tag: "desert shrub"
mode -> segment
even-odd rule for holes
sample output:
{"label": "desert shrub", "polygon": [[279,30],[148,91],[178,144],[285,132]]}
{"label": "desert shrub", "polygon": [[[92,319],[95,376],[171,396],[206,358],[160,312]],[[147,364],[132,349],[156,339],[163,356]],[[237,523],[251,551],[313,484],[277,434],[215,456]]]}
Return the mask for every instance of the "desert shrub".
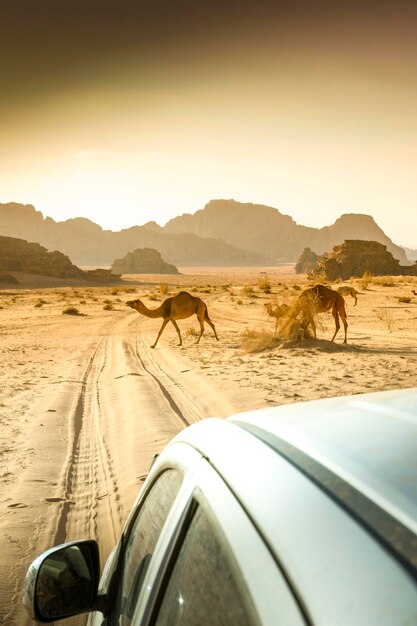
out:
{"label": "desert shrub", "polygon": [[241,288],[241,293],[245,296],[249,296],[249,297],[253,296],[254,292],[254,291],[253,287],[249,285],[246,285]]}
{"label": "desert shrub", "polygon": [[86,300],[80,300],[80,304],[86,304]]}
{"label": "desert shrub", "polygon": [[271,349],[277,346],[279,342],[273,333],[264,329],[254,330],[256,329],[245,329],[241,335],[241,348],[247,353],[254,353],[261,352],[267,349]]}
{"label": "desert shrub", "polygon": [[190,327],[186,329],[185,335],[193,337],[198,335],[197,331],[194,327]]}
{"label": "desert shrub", "polygon": [[62,312],[62,314],[69,315],[81,315],[80,311],[75,307],[73,306],[67,306]]}
{"label": "desert shrub", "polygon": [[136,288],[133,286],[120,286],[118,289],[119,292],[130,293],[136,292]]}
{"label": "desert shrub", "polygon": [[372,277],[370,282],[375,285],[378,285],[386,287],[390,287],[395,286],[395,282],[393,277],[391,276],[375,276],[373,277]]}
{"label": "desert shrub", "polygon": [[405,303],[407,304],[411,302],[411,297],[405,296],[400,296],[402,297],[398,297],[398,302],[401,303]]}
{"label": "desert shrub", "polygon": [[119,294],[119,288],[113,288],[110,293],[114,296]]}
{"label": "desert shrub", "polygon": [[365,271],[361,278],[358,280],[358,284],[360,288],[366,290],[371,282],[372,282],[372,276],[369,271]]}
{"label": "desert shrub", "polygon": [[241,305],[243,304],[243,301],[241,299],[237,299],[239,300],[236,300],[236,304]]}
{"label": "desert shrub", "polygon": [[113,310],[113,304],[111,302],[107,302],[103,307],[103,310]]}
{"label": "desert shrub", "polygon": [[393,331],[392,330],[393,324],[393,319],[391,310],[388,307],[384,306],[379,309],[375,310],[376,317],[382,322],[383,322],[389,332]]}
{"label": "desert shrub", "polygon": [[169,287],[167,283],[160,283],[159,288],[161,295],[167,295],[169,291]]}
{"label": "desert shrub", "polygon": [[266,276],[262,276],[258,281],[258,286],[259,290],[263,292],[268,294],[271,293],[271,285],[267,277]]}
{"label": "desert shrub", "polygon": [[158,299],[158,297],[155,293],[152,293],[148,294],[148,299],[152,301],[154,301]]}
{"label": "desert shrub", "polygon": [[110,304],[113,302],[109,299],[104,299],[103,302],[105,304]]}
{"label": "desert shrub", "polygon": [[201,290],[203,291],[201,292],[206,293],[211,293],[211,288],[206,288]]}
{"label": "desert shrub", "polygon": [[41,298],[39,299],[38,299],[34,306],[37,308],[41,308],[42,306],[48,302]]}
{"label": "desert shrub", "polygon": [[299,291],[301,290],[301,286],[297,284],[293,284],[293,290]]}

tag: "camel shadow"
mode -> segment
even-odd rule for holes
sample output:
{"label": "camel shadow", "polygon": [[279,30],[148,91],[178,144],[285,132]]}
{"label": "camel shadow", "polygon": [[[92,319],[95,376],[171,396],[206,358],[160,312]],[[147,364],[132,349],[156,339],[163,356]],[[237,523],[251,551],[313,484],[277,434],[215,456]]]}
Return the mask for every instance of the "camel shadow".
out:
{"label": "camel shadow", "polygon": [[281,345],[281,349],[295,349],[306,350],[304,349],[313,350],[319,352],[333,353],[340,352],[367,352],[367,349],[352,343],[338,343],[334,341],[322,339],[306,338],[298,342],[286,342]]}

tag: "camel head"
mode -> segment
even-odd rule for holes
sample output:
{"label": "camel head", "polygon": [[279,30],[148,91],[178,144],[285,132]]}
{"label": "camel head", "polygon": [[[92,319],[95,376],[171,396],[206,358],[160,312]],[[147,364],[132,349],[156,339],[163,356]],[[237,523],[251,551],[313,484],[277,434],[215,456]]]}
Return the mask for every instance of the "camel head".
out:
{"label": "camel head", "polygon": [[139,311],[142,306],[143,308],[143,304],[140,299],[134,299],[136,300],[131,300],[126,302],[126,305],[138,311]]}

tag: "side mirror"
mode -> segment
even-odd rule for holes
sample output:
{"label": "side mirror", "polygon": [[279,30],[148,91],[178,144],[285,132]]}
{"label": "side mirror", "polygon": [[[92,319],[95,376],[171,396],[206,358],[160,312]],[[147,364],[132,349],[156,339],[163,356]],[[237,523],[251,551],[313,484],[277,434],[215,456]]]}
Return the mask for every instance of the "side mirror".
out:
{"label": "side mirror", "polygon": [[93,539],[62,544],[44,552],[32,563],[27,572],[24,588],[24,605],[31,618],[39,622],[50,622],[81,613],[90,610],[96,601],[99,576],[99,553],[97,544]]}

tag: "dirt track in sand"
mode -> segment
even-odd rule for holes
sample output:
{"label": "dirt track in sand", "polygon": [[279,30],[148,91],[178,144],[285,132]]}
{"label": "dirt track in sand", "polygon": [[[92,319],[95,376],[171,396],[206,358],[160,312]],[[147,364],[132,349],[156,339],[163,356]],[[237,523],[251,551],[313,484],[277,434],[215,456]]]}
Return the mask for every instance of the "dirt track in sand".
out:
{"label": "dirt track in sand", "polygon": [[47,385],[42,378],[37,386],[34,381],[27,395],[25,412],[19,416],[19,423],[25,425],[25,432],[19,431],[15,423],[14,456],[10,457],[0,504],[0,528],[2,535],[2,566],[0,570],[0,622],[8,626],[30,624],[21,608],[22,584],[28,563],[41,549],[72,539],[91,537],[98,538],[103,561],[114,545],[153,457],[180,429],[209,415],[227,415],[233,410],[220,395],[166,348],[161,350],[151,350],[147,341],[138,331],[139,317],[135,312],[127,313],[123,310],[89,332],[88,344],[75,351],[69,359],[56,364],[53,369],[53,378]]}

